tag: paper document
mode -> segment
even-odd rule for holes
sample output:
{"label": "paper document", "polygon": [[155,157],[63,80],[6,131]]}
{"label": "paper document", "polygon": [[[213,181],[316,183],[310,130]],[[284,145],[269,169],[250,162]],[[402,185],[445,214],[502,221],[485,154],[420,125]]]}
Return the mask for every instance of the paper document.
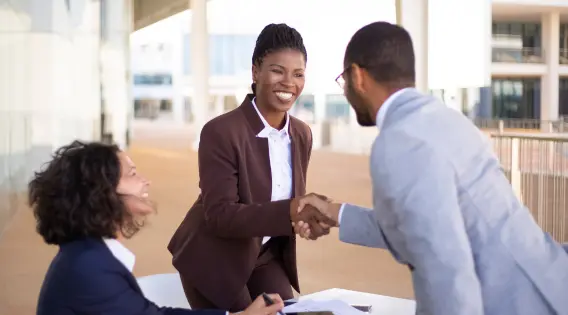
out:
{"label": "paper document", "polygon": [[312,312],[325,311],[329,311],[334,313],[334,315],[367,315],[367,313],[361,311],[351,306],[347,303],[340,300],[301,300],[294,304],[287,306],[283,309],[284,313]]}

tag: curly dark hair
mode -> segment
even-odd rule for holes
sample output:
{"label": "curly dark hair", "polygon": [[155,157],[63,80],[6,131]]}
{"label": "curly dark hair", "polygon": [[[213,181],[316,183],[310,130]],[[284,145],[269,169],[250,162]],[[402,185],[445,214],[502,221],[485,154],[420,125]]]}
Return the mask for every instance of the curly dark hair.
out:
{"label": "curly dark hair", "polygon": [[98,238],[116,238],[118,229],[127,237],[134,235],[142,226],[129,214],[121,197],[117,192],[117,188],[121,175],[121,166],[118,154],[121,150],[115,145],[110,145],[99,143],[86,143],[75,141],[70,144],[59,148],[55,153],[52,160],[45,165],[39,172],[35,172],[33,179],[28,183],[28,201],[33,210],[37,223],[36,229],[47,244],[59,245],[87,237]]}
{"label": "curly dark hair", "polygon": [[[268,54],[278,50],[287,49],[293,49],[302,53],[304,57],[305,62],[307,62],[307,52],[301,34],[296,29],[291,27],[284,23],[276,24],[273,23],[268,25],[262,30],[257,39],[254,51],[252,57],[252,64],[259,66],[261,65],[264,57]],[[254,82],[251,86],[253,94],[256,94],[256,85]]]}

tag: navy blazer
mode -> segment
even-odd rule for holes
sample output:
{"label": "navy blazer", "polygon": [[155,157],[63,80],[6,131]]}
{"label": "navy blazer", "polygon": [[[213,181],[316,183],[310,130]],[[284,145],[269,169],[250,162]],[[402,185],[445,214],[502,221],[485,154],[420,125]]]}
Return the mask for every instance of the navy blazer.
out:
{"label": "navy blazer", "polygon": [[121,262],[116,259],[103,241],[95,239],[83,239],[60,246],[60,250],[54,258],[47,272],[40,292],[37,310],[37,315],[87,315],[91,314],[106,315],[225,315],[226,311],[216,310],[192,310],[173,308],[159,307],[145,298],[135,279],[131,273]]}

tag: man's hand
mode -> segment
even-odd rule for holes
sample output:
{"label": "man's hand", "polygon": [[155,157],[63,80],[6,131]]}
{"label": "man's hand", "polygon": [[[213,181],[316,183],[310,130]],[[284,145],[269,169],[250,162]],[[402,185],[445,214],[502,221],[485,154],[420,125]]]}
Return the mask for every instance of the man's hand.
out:
{"label": "man's hand", "polygon": [[290,212],[290,218],[294,227],[300,222],[309,224],[311,233],[320,236],[329,234],[329,226],[335,226],[335,222],[310,204],[302,201],[304,199],[310,197],[317,198],[327,203],[329,199],[327,197],[315,194],[310,194],[306,196],[293,199],[291,203]]}
{"label": "man's hand", "polygon": [[[337,226],[340,204],[333,204],[329,198],[317,194],[311,193],[297,200],[298,204],[298,215],[299,219],[293,222],[295,233],[306,239],[310,239],[314,240],[324,235],[329,234],[330,227]],[[316,220],[304,220],[303,212],[318,213]],[[320,219],[322,214],[325,218],[325,220]]]}
{"label": "man's hand", "polygon": [[[269,297],[274,301],[274,305],[267,306],[262,296],[263,295],[258,296],[249,307],[239,314],[242,315],[275,315],[279,311],[284,308],[284,302],[278,294],[269,294]],[[229,314],[234,315],[233,312]]]}

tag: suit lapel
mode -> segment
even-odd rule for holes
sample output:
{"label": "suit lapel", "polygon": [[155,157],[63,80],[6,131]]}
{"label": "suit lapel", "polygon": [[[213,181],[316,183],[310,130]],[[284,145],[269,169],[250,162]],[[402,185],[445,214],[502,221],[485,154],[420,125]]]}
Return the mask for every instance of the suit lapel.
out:
{"label": "suit lapel", "polygon": [[139,293],[143,293],[142,292],[135,278],[131,272],[115,257],[111,251],[107,246],[102,240],[93,240],[108,259],[112,260],[112,264],[116,269],[121,274],[126,278],[127,282],[131,285],[133,289]]}
{"label": "suit lapel", "polygon": [[262,170],[262,174],[266,174],[266,176],[256,179],[258,182],[258,186],[254,189],[258,191],[260,196],[262,196],[263,202],[271,201],[272,195],[272,175],[270,162],[269,149],[268,138],[255,137],[253,142],[256,148],[253,148],[254,152],[259,152],[255,158],[259,160],[258,167]]}
{"label": "suit lapel", "polygon": [[265,127],[262,121],[253,106],[252,101],[255,96],[249,93],[239,108],[243,113],[247,123],[251,129],[253,139],[251,139],[252,150],[255,154],[251,157],[246,157],[257,161],[251,165],[253,165],[266,175],[255,179],[253,190],[262,198],[258,202],[267,202],[271,200],[272,192],[272,178],[270,162],[268,139],[257,136]]}
{"label": "suit lapel", "polygon": [[139,286],[137,281],[133,274],[124,268],[126,271],[126,273],[124,275],[129,283],[135,291],[141,294],[143,293],[140,287]]}
{"label": "suit lapel", "polygon": [[291,148],[291,154],[293,185],[293,197],[298,197],[304,195],[303,188],[303,181],[304,181],[302,169],[302,165],[301,150],[303,146],[302,139],[300,139],[295,131],[295,126],[291,118],[290,120],[289,131],[291,142],[290,146]]}

